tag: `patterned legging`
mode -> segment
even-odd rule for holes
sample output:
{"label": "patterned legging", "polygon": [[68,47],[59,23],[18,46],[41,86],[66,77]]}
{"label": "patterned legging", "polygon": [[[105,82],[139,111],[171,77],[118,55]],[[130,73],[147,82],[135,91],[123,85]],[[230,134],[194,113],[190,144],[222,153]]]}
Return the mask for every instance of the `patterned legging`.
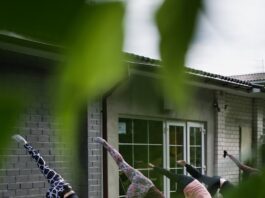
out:
{"label": "patterned legging", "polygon": [[27,150],[28,152],[37,163],[37,165],[39,168],[42,174],[47,178],[48,182],[50,185],[50,187],[47,192],[46,195],[47,198],[56,198],[63,197],[64,192],[69,191],[70,188],[71,190],[71,186],[67,183],[65,181],[57,172],[50,168],[48,166],[38,151],[33,148],[30,144],[25,144],[24,146]]}
{"label": "patterned legging", "polygon": [[131,182],[126,194],[128,198],[142,198],[146,195],[150,188],[154,186],[154,185],[151,180],[146,177],[139,171],[130,166],[123,158],[120,153],[105,141],[101,142],[115,161],[119,168],[128,178]]}

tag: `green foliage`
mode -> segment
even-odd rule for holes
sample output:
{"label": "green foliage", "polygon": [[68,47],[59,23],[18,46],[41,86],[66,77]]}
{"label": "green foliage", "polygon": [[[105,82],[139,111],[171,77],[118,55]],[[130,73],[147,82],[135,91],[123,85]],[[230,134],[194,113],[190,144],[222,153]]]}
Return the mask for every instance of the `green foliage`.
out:
{"label": "green foliage", "polygon": [[123,41],[123,31],[122,26],[124,11],[124,6],[120,3],[106,3],[87,6],[82,10],[73,27],[66,45],[67,46],[66,59],[61,66],[56,76],[55,83],[53,83],[52,87],[55,91],[53,95],[57,96],[56,101],[57,113],[61,123],[64,123],[62,127],[68,144],[75,143],[77,136],[76,132],[78,113],[85,104],[91,102],[94,98],[103,94],[123,78],[125,68],[122,63],[123,57],[122,49]]}
{"label": "green foliage", "polygon": [[[46,43],[53,43],[65,47],[64,61],[60,63],[51,84],[52,94],[57,115],[62,127],[62,133],[65,138],[66,144],[71,148],[76,148],[78,116],[84,105],[91,102],[97,97],[101,96],[123,78],[125,73],[122,50],[123,42],[123,28],[124,8],[122,3],[115,2],[87,4],[80,0],[48,0],[40,2],[35,0],[11,0],[3,3],[0,8],[0,24],[1,30],[11,31]],[[187,92],[184,62],[186,53],[192,40],[199,10],[201,6],[201,0],[165,0],[155,17],[161,38],[160,49],[163,66],[162,70],[165,92],[179,107],[183,105],[187,98]],[[6,146],[13,130],[17,123],[19,116],[29,101],[25,96],[29,96],[35,91],[31,90],[27,91],[8,86],[1,86],[0,105],[0,128],[1,134],[0,143],[2,147]],[[261,187],[265,185],[264,175],[245,182],[227,197],[250,197],[254,195],[258,198],[265,197],[265,190]],[[77,149],[73,149],[73,156],[77,156]]]}
{"label": "green foliage", "polygon": [[198,12],[201,6],[201,1],[199,0],[185,1],[187,0],[165,0],[164,4],[162,5],[157,14],[156,20],[161,37],[160,48],[161,55],[163,64],[163,69],[164,83],[165,91],[176,105],[180,108],[187,99],[187,88],[185,82],[185,69],[184,64],[185,60],[185,56],[191,41],[194,31]]}
{"label": "green foliage", "polygon": [[60,44],[64,44],[64,40],[67,32],[71,30],[71,25],[79,11],[84,5],[84,0],[48,0],[42,1],[28,0],[24,1],[16,0],[9,0],[7,1],[1,1],[0,12],[0,24],[1,30],[6,30],[12,32],[17,33],[26,37],[42,41],[42,42]]}

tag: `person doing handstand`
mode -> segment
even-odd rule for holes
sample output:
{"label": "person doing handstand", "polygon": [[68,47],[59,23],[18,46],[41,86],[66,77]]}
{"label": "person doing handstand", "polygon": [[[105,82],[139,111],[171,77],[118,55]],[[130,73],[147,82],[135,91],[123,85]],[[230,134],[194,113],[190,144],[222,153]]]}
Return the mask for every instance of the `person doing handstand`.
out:
{"label": "person doing handstand", "polygon": [[176,182],[177,184],[177,193],[181,193],[182,192],[184,194],[185,198],[211,198],[211,196],[207,190],[198,180],[186,175],[179,174],[175,174],[168,170],[158,167],[154,166],[153,164],[149,163],[149,167],[153,168],[153,170],[167,177],[172,181]]}
{"label": "person doing handstand", "polygon": [[121,171],[126,175],[131,182],[131,183],[128,188],[126,195],[127,198],[164,198],[164,195],[155,187],[153,183],[150,179],[146,177],[139,171],[130,166],[123,158],[121,154],[115,149],[105,140],[99,137],[96,137],[94,141],[103,145],[103,147],[107,150],[118,166]]}
{"label": "person doing handstand", "polygon": [[78,198],[77,194],[72,190],[72,188],[69,183],[68,183],[63,179],[61,175],[60,175],[54,170],[48,167],[48,166],[39,152],[32,147],[22,136],[18,135],[15,135],[11,137],[19,143],[22,143],[27,151],[35,161],[41,172],[46,178],[47,179],[50,186],[46,194],[46,198]]}

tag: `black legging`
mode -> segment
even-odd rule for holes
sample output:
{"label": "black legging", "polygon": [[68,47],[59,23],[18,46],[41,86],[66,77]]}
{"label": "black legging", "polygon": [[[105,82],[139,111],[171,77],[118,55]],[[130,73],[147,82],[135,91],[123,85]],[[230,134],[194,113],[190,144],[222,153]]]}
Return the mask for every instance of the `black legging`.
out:
{"label": "black legging", "polygon": [[231,185],[231,182],[227,181],[227,180],[223,183],[221,187],[220,186],[220,181],[221,177],[219,176],[214,176],[210,177],[205,175],[203,175],[196,169],[192,166],[188,164],[185,165],[185,166],[188,173],[193,177],[205,185],[207,189],[211,195],[212,196],[214,196],[219,188],[220,188],[220,193],[223,195],[224,195],[227,190],[229,190],[234,187],[232,183]]}
{"label": "black legging", "polygon": [[204,175],[202,175],[197,169],[192,166],[188,164],[185,165],[187,171],[191,176],[199,181],[204,184],[211,195],[212,197],[215,194],[220,187],[220,178],[222,177],[216,176],[211,177]]}
{"label": "black legging", "polygon": [[180,174],[175,174],[165,169],[157,167],[154,167],[154,171],[155,171],[161,174],[166,176],[167,177],[172,181],[176,182],[178,184],[177,191],[179,193],[183,193],[184,188],[190,183],[193,181],[194,181],[194,179],[188,176]]}

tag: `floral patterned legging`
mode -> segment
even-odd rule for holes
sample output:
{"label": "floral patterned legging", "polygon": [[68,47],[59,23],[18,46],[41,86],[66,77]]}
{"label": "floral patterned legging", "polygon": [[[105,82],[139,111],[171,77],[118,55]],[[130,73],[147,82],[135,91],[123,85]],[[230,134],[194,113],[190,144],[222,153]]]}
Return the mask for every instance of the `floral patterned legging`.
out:
{"label": "floral patterned legging", "polygon": [[104,140],[105,141],[99,142],[104,146],[115,161],[117,164],[120,170],[124,172],[124,173],[128,178],[131,182],[126,194],[128,198],[142,198],[146,195],[150,188],[154,186],[154,185],[151,180],[146,177],[139,171],[130,166],[123,158],[120,153]]}

